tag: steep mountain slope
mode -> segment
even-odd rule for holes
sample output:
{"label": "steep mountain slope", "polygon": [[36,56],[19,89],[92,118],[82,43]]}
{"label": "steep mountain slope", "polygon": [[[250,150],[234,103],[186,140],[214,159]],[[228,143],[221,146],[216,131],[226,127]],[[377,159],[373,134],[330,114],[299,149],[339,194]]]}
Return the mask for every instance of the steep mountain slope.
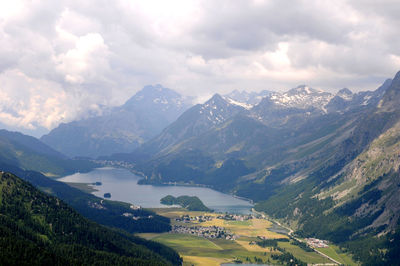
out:
{"label": "steep mountain slope", "polygon": [[136,151],[151,154],[161,153],[165,150],[172,149],[176,144],[184,142],[192,138],[199,136],[213,128],[218,127],[237,114],[245,110],[243,107],[230,103],[217,93],[205,103],[196,105],[189,109],[174,122],[162,131],[157,137],[146,143]]}
{"label": "steep mountain slope", "polygon": [[380,100],[383,96],[386,90],[388,89],[392,82],[392,79],[387,79],[377,90],[373,91],[368,91],[353,93],[348,89],[343,89],[338,92],[330,101],[325,107],[328,112],[344,112],[352,110],[368,105],[376,105]]}
{"label": "steep mountain slope", "polygon": [[37,139],[33,137],[27,136],[17,132],[11,132],[4,130],[0,130],[0,162],[2,162],[14,165],[24,169],[38,171],[52,176],[63,175],[74,172],[79,171],[83,172],[88,171],[96,166],[92,163],[84,160],[72,160],[60,153],[54,150]]}
{"label": "steep mountain slope", "polygon": [[[284,94],[274,93],[264,98],[260,103],[249,110],[234,103],[227,98],[216,95],[203,105],[197,105],[186,112],[158,136],[145,144],[130,155],[113,157],[120,160],[129,160],[136,164],[136,168],[147,176],[146,182],[150,183],[177,182],[206,184],[225,191],[235,191],[241,195],[251,197],[256,200],[265,199],[282,180],[271,186],[265,184],[266,176],[279,170],[281,177],[296,174],[293,178],[302,178],[347,149],[352,148],[342,143],[357,125],[360,117],[367,110],[374,107],[376,101],[362,105],[354,103],[351,112],[345,110],[328,112],[322,107],[327,106],[334,96],[328,93],[320,92],[304,86],[301,86]],[[335,97],[348,97],[356,98],[350,91],[342,90]],[[382,96],[381,89],[371,93],[377,99]],[[236,171],[230,170],[235,165],[241,169]],[[366,143],[353,145],[359,148]]]}
{"label": "steep mountain slope", "polygon": [[164,246],[119,232],[113,231],[89,221],[80,215],[57,198],[46,195],[12,174],[1,172],[0,177],[0,260],[3,265],[99,265],[176,265],[180,264],[180,258],[174,251]]}
{"label": "steep mountain slope", "polygon": [[[395,96],[400,90],[400,73],[398,73],[388,89],[377,107],[370,108],[358,113],[354,116],[356,119],[351,125],[351,130],[340,142],[336,141],[331,141],[330,145],[335,149],[331,156],[327,157],[327,148],[315,154],[320,158],[318,159],[311,155],[312,160],[317,161],[325,157],[328,159],[321,166],[317,168],[302,180],[288,179],[288,183],[287,189],[298,187],[308,184],[310,189],[314,189],[314,192],[309,196],[323,200],[328,199],[334,201],[334,206],[338,207],[351,200],[355,200],[364,194],[360,192],[367,183],[375,182],[379,177],[386,176],[385,182],[394,182],[389,181],[391,174],[398,172],[397,161],[395,157],[397,144],[400,140],[397,136],[400,120],[400,107],[394,103],[399,100]],[[288,214],[296,208],[295,204],[289,204],[286,208]],[[396,224],[398,217],[391,217]],[[279,192],[280,196],[284,196],[286,192]],[[290,195],[294,198],[298,195]],[[298,209],[297,213],[302,211]],[[305,162],[310,159],[306,158]]]}
{"label": "steep mountain slope", "polygon": [[[292,179],[286,174],[276,181],[285,180],[280,184],[275,181],[275,188],[266,201],[259,203],[256,208],[284,221],[297,228],[299,234],[306,236],[315,236],[340,243],[348,248],[355,254],[356,258],[368,264],[394,265],[399,263],[399,258],[394,254],[398,248],[400,239],[398,238],[400,221],[399,217],[400,187],[399,155],[400,149],[400,109],[398,104],[400,93],[400,71],[393,80],[376,108],[368,109],[357,118],[357,122],[347,138],[338,144],[343,147],[335,152],[333,157],[328,161],[300,180]],[[381,250],[388,249],[387,253]],[[272,175],[266,178],[272,179]]]}
{"label": "steep mountain slope", "polygon": [[106,111],[103,115],[61,125],[42,137],[42,141],[56,150],[72,157],[78,156],[89,157],[94,157],[120,152],[130,152],[142,143],[160,133],[163,128],[173,121],[190,106],[190,100],[171,90],[160,85],[154,86],[147,86],[137,93],[122,106]]}

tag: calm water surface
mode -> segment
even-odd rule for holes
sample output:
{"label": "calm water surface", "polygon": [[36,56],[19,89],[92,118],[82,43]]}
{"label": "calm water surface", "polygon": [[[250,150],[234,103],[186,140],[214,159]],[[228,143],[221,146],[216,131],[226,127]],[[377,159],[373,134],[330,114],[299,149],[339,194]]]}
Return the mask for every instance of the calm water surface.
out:
{"label": "calm water surface", "polygon": [[103,197],[104,193],[111,193],[111,199],[114,200],[127,202],[145,207],[166,207],[160,203],[160,199],[167,195],[179,196],[183,195],[196,196],[200,198],[207,207],[219,212],[240,213],[245,214],[250,212],[253,205],[245,200],[238,199],[230,195],[218,192],[209,188],[180,186],[164,186],[138,185],[137,182],[142,178],[127,170],[114,168],[105,167],[96,169],[88,173],[78,173],[58,179],[65,182],[88,183],[101,182],[102,186],[95,186],[94,188],[100,190],[92,193],[99,197]]}

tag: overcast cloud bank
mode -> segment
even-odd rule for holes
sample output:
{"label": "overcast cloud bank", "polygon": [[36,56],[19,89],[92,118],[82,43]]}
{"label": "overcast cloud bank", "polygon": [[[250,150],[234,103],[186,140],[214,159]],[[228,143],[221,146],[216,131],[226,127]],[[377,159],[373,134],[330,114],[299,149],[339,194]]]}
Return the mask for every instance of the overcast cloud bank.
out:
{"label": "overcast cloud bank", "polygon": [[347,87],[355,91],[373,89],[400,69],[400,3],[396,1],[288,1],[239,0],[235,1],[177,1],[122,1],[15,1],[0,1],[0,123],[10,128],[19,128],[33,131],[53,128],[61,122],[66,122],[100,112],[100,107],[121,104],[146,84],[160,83],[183,94],[203,97],[216,92],[224,93],[237,89],[260,90],[286,90],[301,84],[332,91]]}

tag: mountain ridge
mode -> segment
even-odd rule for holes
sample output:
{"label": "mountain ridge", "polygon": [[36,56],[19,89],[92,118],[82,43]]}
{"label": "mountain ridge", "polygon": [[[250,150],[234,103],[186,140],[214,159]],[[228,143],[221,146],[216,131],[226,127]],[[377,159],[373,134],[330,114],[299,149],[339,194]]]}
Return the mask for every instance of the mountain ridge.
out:
{"label": "mountain ridge", "polygon": [[12,132],[5,130],[0,130],[0,162],[2,162],[15,165],[26,170],[32,170],[40,172],[50,176],[59,176],[73,173],[77,171],[86,172],[94,168],[97,164],[86,160],[74,159],[76,160],[71,159],[43,143],[39,140],[33,137],[22,134],[18,132]]}
{"label": "mountain ridge", "polygon": [[119,152],[129,152],[136,148],[145,141],[148,140],[157,134],[191,105],[191,99],[185,98],[171,89],[165,88],[160,85],[146,86],[129,99],[121,106],[110,109],[102,115],[89,118],[60,125],[48,134],[41,137],[42,141],[56,150],[61,152],[71,157],[90,157],[94,158]]}

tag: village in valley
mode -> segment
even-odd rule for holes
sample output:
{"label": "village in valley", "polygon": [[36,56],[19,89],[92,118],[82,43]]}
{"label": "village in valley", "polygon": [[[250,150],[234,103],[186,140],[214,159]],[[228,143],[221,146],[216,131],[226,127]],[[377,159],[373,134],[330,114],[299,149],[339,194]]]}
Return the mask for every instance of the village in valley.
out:
{"label": "village in valley", "polygon": [[[170,233],[188,234],[206,238],[216,239],[220,238],[230,240],[237,240],[240,236],[232,233],[224,227],[220,226],[201,226],[173,225]],[[239,214],[218,214],[217,216],[204,214],[205,215],[200,215],[190,216],[189,214],[185,214],[175,219],[175,221],[179,223],[190,224],[195,224],[199,223],[210,222],[216,219],[227,221],[237,221],[241,222],[250,220],[255,219],[267,219],[259,214],[251,214],[247,215]],[[328,241],[314,238],[305,238],[305,244],[312,248],[329,248]],[[259,236],[258,234],[257,239],[268,240],[269,238],[265,236]],[[255,240],[249,242],[250,246],[256,244]]]}
{"label": "village in valley", "polygon": [[[339,252],[336,247],[332,247],[327,241],[313,238],[300,239],[292,235],[292,231],[288,231],[277,222],[272,222],[262,213],[254,212],[247,214],[235,214],[208,212],[191,211],[175,207],[155,209],[157,214],[169,217],[171,221],[171,232],[159,234],[140,234],[140,236],[169,245],[179,251],[188,265],[217,265],[230,262],[280,264],[294,263],[298,265],[308,264],[333,265],[351,263],[351,259],[337,263],[322,253],[333,254],[340,258]],[[214,258],[209,254],[217,254]]]}
{"label": "village in valley", "polygon": [[190,216],[186,214],[178,218],[175,218],[175,221],[180,222],[188,223],[193,222],[199,222],[212,221],[214,218],[219,219],[230,221],[244,221],[255,218],[259,218],[261,216],[250,214],[251,215],[231,214],[221,214],[215,217],[216,216],[210,215],[204,215]]}
{"label": "village in valley", "polygon": [[232,234],[223,227],[217,226],[202,227],[202,226],[187,227],[178,225],[174,225],[172,228],[171,233],[189,234],[194,235],[201,237],[214,239],[218,239],[220,238],[228,240],[236,240],[239,236],[237,235]]}

